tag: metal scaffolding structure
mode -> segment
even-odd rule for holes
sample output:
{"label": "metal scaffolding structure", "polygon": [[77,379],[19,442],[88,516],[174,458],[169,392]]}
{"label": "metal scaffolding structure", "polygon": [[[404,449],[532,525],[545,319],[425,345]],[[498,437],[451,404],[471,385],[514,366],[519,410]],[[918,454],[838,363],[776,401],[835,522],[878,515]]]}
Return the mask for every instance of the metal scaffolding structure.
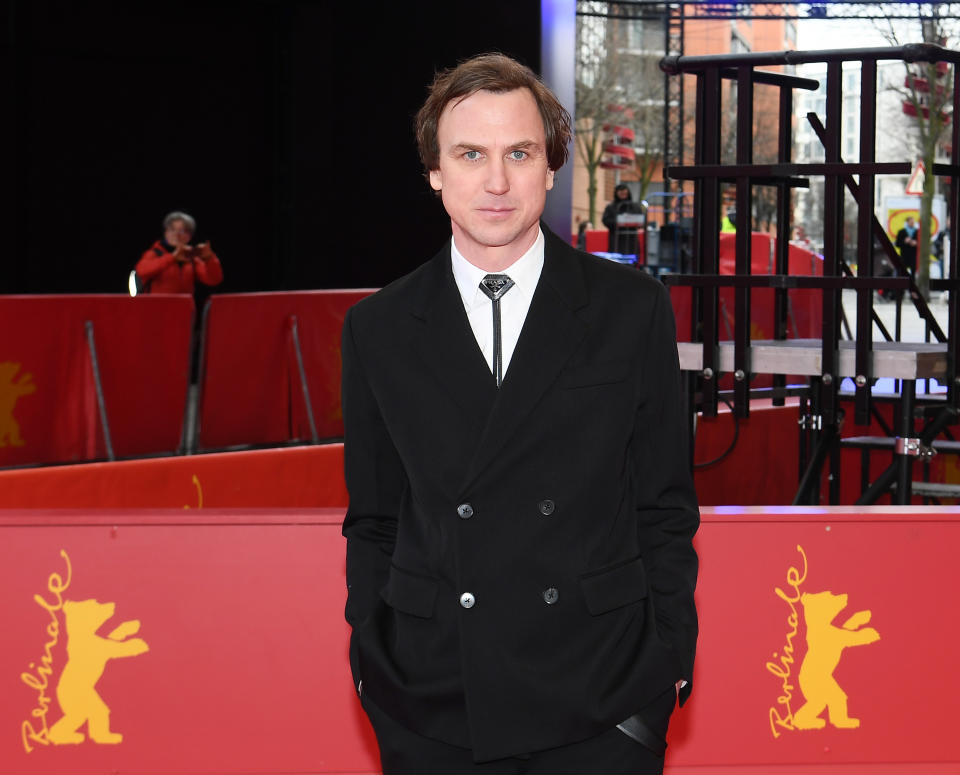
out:
{"label": "metal scaffolding structure", "polygon": [[[864,0],[845,0],[841,2],[763,2],[748,0],[744,2],[717,2],[702,0],[676,0],[672,2],[661,2],[657,0],[610,0],[606,5],[619,7],[614,14],[620,18],[651,18],[681,9],[686,20],[715,19],[739,19],[762,20],[799,19],[822,20],[863,19],[871,20],[904,19],[914,20],[935,11],[940,19],[960,19],[960,3],[938,2],[934,0],[918,0],[914,2],[887,3]],[[592,15],[607,15],[601,12],[592,11]]]}
{"label": "metal scaffolding structure", "polygon": [[[855,381],[855,423],[868,424],[873,410],[871,388],[877,378],[891,377],[900,381],[898,436],[890,440],[895,462],[862,493],[861,502],[873,502],[878,495],[892,490],[897,503],[910,503],[912,463],[930,452],[933,439],[947,424],[955,423],[960,409],[960,334],[958,262],[959,239],[950,243],[949,278],[930,285],[948,293],[948,331],[941,330],[874,213],[874,180],[877,175],[909,173],[910,161],[878,161],[875,157],[877,61],[951,63],[956,77],[960,53],[931,43],[907,46],[816,51],[753,52],[728,55],[664,57],[660,67],[673,78],[687,72],[697,78],[695,164],[670,167],[670,177],[693,181],[695,189],[694,273],[664,276],[668,284],[691,287],[694,342],[680,344],[681,367],[690,375],[693,406],[707,416],[716,415],[719,397],[718,380],[721,373],[734,374],[733,411],[738,418],[749,415],[751,374],[806,375],[809,386],[802,392],[802,476],[795,503],[819,503],[821,469],[827,459],[837,467],[843,411],[838,398],[841,380],[848,376]],[[749,212],[755,186],[776,186],[778,207],[776,271],[770,275],[751,275],[751,231],[739,228],[735,239],[736,274],[719,275],[719,220],[722,182],[736,184],[737,212]],[[811,176],[824,177],[824,276],[790,276],[786,256],[791,226],[789,189],[806,186]],[[825,149],[825,162],[799,164],[790,162],[793,89],[817,89],[819,82],[757,68],[808,63],[826,64],[826,116],[808,115]],[[907,292],[936,341],[924,343],[872,342],[874,293],[883,287]],[[755,84],[769,84],[779,89],[779,156],[776,164],[754,164],[752,156],[753,93]],[[853,60],[860,62],[860,158],[846,162],[841,155],[842,65]],[[786,339],[787,290],[791,288],[812,288],[822,291],[822,335],[820,340]],[[736,80],[737,149],[735,163],[722,163],[720,152],[722,78]],[[774,340],[751,342],[750,296],[753,288],[773,288],[776,292]],[[946,384],[949,391],[922,430],[915,430],[916,380],[933,377]],[[953,120],[951,163],[934,165],[932,174],[952,179],[949,218],[960,224],[960,126]],[[857,266],[855,275],[842,257],[845,188],[855,199],[857,218]],[[735,300],[733,342],[719,341],[718,292],[721,287],[733,287]],[[857,291],[856,341],[841,341],[841,290]],[[877,242],[900,275],[892,278],[874,276],[874,247]],[[952,114],[960,117],[960,81],[953,77]],[[837,492],[831,487],[830,502],[836,502]],[[779,376],[773,392],[784,384]]]}
{"label": "metal scaffolding structure", "polygon": [[[653,21],[662,24],[664,32],[663,54],[668,57],[684,56],[685,27],[687,23],[706,20],[816,20],[820,21],[855,20],[920,20],[935,16],[939,20],[960,19],[960,3],[947,3],[931,0],[903,3],[882,3],[857,0],[842,2],[708,2],[701,0],[678,0],[674,2],[659,2],[655,0],[612,0],[606,3],[578,2],[577,15],[624,21]],[[663,161],[667,168],[683,165],[688,159],[684,158],[685,95],[683,78],[671,78],[665,74],[664,93]],[[680,181],[667,178],[664,182],[664,190],[678,193],[683,189]]]}

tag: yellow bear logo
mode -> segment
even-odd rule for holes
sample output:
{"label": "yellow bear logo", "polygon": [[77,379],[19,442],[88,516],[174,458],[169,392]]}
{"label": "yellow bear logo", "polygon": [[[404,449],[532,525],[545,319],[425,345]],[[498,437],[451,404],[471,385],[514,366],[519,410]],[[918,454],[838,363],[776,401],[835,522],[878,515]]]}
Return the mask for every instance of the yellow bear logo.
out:
{"label": "yellow bear logo", "polygon": [[799,685],[806,701],[793,715],[792,722],[795,729],[822,729],[827,722],[819,716],[827,709],[831,725],[838,728],[858,728],[861,721],[848,715],[847,696],[833,676],[844,649],[850,646],[867,645],[880,640],[879,632],[872,627],[863,627],[871,619],[871,612],[867,610],[856,612],[838,627],[831,622],[847,606],[848,594],[836,595],[829,591],[822,592],[801,594],[800,600],[803,606],[806,631],[807,651],[799,671]]}
{"label": "yellow bear logo", "polygon": [[49,742],[56,744],[77,744],[84,741],[85,736],[77,730],[86,723],[90,739],[100,744],[119,744],[123,738],[122,734],[111,732],[109,721],[110,710],[95,689],[109,659],[136,656],[147,652],[150,648],[142,638],[128,638],[139,630],[140,622],[136,620],[122,622],[104,638],[96,634],[98,629],[115,614],[115,604],[90,599],[82,601],[67,600],[63,604],[67,633],[67,662],[61,674],[56,690],[57,699],[64,715],[49,729]]}
{"label": "yellow bear logo", "polygon": [[10,362],[1,362],[0,367],[0,447],[7,446],[22,447],[25,443],[20,434],[20,428],[13,415],[13,411],[17,401],[23,396],[33,394],[36,390],[36,386],[32,380],[32,373],[23,373],[18,380],[14,380],[22,364]]}

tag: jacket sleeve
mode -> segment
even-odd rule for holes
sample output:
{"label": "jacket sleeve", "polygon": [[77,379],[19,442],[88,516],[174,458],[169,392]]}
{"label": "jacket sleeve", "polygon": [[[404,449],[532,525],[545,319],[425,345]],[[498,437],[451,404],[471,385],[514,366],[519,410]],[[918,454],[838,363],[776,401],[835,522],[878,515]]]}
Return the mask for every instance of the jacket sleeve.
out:
{"label": "jacket sleeve", "polygon": [[666,288],[659,286],[650,321],[645,358],[641,361],[642,401],[636,417],[635,435],[634,476],[637,487],[638,529],[654,605],[658,632],[677,652],[686,686],[679,692],[683,703],[690,694],[698,628],[694,594],[698,570],[698,559],[692,542],[699,525],[699,510],[690,469],[688,423],[679,367],[673,311]]}
{"label": "jacket sleeve", "polygon": [[606,226],[608,230],[613,230],[616,225],[616,213],[614,203],[607,204],[601,217],[602,223]]}
{"label": "jacket sleeve", "polygon": [[152,247],[143,253],[135,268],[137,275],[144,281],[150,281],[170,266],[174,261],[173,255],[169,253],[164,253],[159,255]]}
{"label": "jacket sleeve", "polygon": [[406,475],[400,458],[389,435],[364,369],[354,336],[354,316],[351,308],[345,317],[342,339],[342,401],[345,432],[344,448],[345,474],[350,503],[343,525],[343,535],[347,538],[346,577],[348,592],[345,615],[354,631],[370,616],[378,602],[380,591],[386,582],[395,543],[400,505],[407,487]]}
{"label": "jacket sleeve", "polygon": [[206,259],[196,258],[193,261],[196,279],[200,282],[209,286],[215,286],[221,283],[223,279],[223,270],[218,258],[213,251],[208,248],[205,252]]}

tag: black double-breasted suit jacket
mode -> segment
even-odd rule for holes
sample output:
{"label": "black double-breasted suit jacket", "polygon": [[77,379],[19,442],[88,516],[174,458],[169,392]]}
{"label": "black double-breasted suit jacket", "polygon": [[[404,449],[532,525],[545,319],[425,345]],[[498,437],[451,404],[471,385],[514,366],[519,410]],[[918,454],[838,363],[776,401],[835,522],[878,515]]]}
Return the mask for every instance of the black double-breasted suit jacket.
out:
{"label": "black double-breasted suit jacket", "polygon": [[423,735],[472,749],[478,762],[579,741],[609,730],[680,679],[691,680],[698,623],[693,599],[698,561],[691,542],[700,521],[687,458],[687,442],[672,310],[664,286],[644,273],[575,250],[543,227],[546,254],[540,279],[500,390],[475,340],[452,274],[449,244],[431,261],[351,308],[345,320],[342,347],[346,478],[351,502],[342,528],[347,540],[347,618],[353,629],[350,652],[355,682],[363,694],[400,723]]}

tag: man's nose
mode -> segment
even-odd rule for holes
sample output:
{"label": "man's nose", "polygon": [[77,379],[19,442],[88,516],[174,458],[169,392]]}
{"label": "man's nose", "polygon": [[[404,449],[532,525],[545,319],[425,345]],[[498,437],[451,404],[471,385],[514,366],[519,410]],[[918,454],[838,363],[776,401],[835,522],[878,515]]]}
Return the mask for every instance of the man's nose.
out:
{"label": "man's nose", "polygon": [[485,189],[488,193],[497,194],[503,194],[508,191],[510,187],[505,164],[504,159],[494,159],[487,166],[487,177],[485,183]]}

